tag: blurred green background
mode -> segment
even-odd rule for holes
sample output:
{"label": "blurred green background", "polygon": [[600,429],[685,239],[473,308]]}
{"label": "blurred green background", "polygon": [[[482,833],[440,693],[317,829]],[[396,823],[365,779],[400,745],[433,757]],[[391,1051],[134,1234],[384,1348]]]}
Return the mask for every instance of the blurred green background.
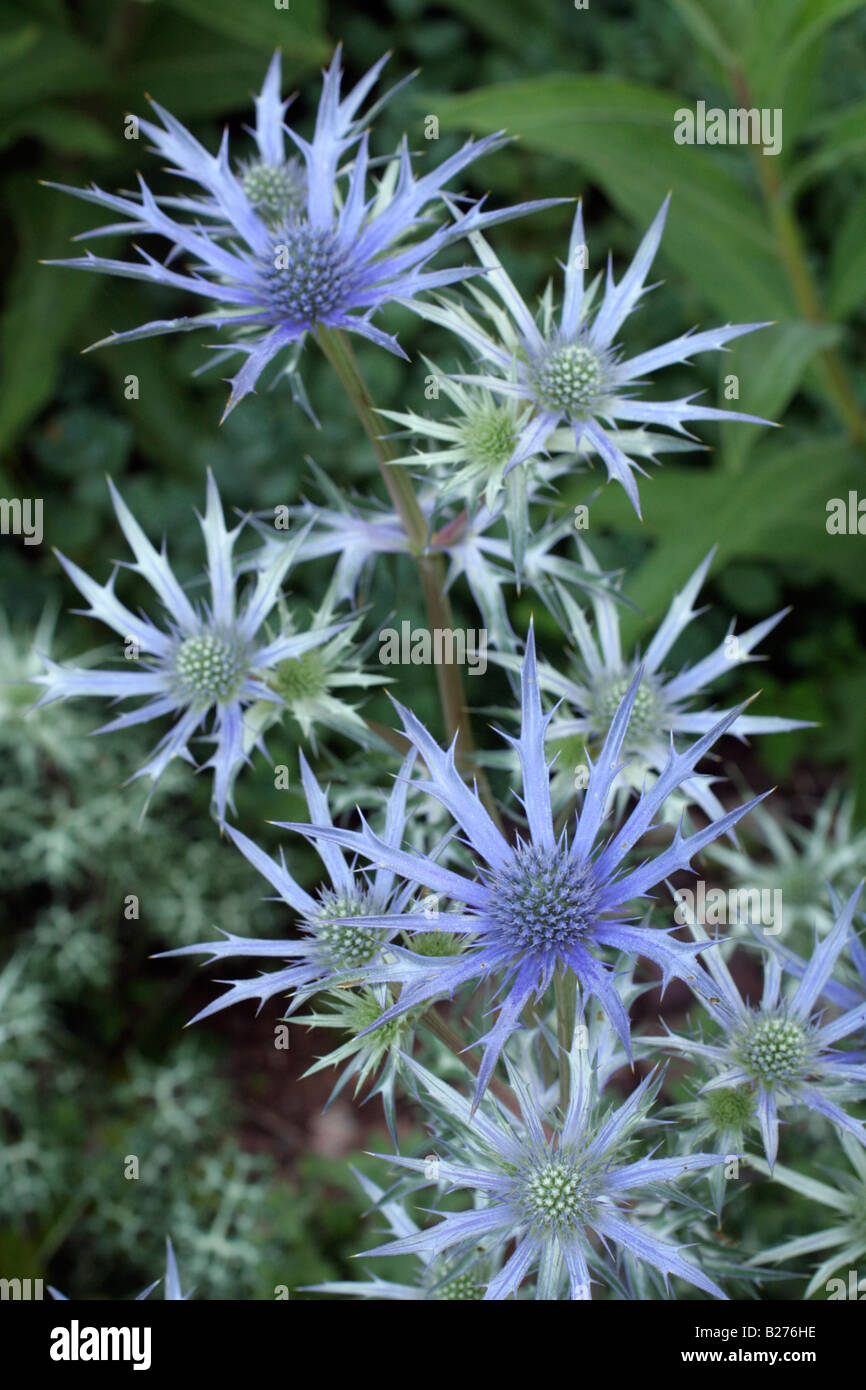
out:
{"label": "blurred green background", "polygon": [[[179,571],[192,578],[201,563],[190,507],[202,504],[205,467],[212,467],[228,505],[267,509],[309,495],[308,454],[342,487],[379,492],[372,457],[312,346],[302,365],[320,432],[278,390],[249,399],[218,429],[226,392],[217,372],[191,376],[207,357],[208,335],[166,338],[79,355],[106,333],[187,308],[173,291],[40,266],[95,220],[93,211],[38,181],[129,188],[139,167],[159,192],[172,186],[142,142],[124,139],[124,117],[154,96],[214,149],[228,121],[238,155],[269,54],[282,48],[286,88],[300,91],[290,117],[303,128],[318,99],[318,71],[341,39],[352,78],[390,49],[389,82],[422,68],[377,121],[377,152],[390,152],[405,129],[423,160],[425,116],[440,118],[439,158],[466,137],[505,127],[520,140],[472,170],[465,189],[501,202],[555,195],[584,196],[591,265],[612,249],[619,270],[668,189],[674,199],[655,274],[662,283],[627,327],[634,350],[717,321],[772,320],[773,326],[718,355],[666,372],[656,393],[671,398],[703,387],[705,403],[724,405],[723,378],[738,375],[740,409],[785,421],[783,430],[704,427],[708,452],[677,456],[642,485],[642,524],[617,486],[599,490],[599,474],[579,475],[562,487],[563,507],[592,498],[590,539],[604,564],[628,568],[628,639],[646,634],[712,543],[720,547],[707,593],[712,609],[676,650],[682,661],[709,651],[735,616],[743,628],[789,603],[794,611],[765,643],[766,667],[731,674],[725,700],[763,690],[759,711],[818,721],[817,729],[764,741],[745,767],[755,783],[781,782],[782,806],[804,817],[841,774],[866,807],[866,661],[860,636],[866,587],[862,536],[827,534],[827,501],[865,490],[863,336],[866,302],[866,8],[849,0],[605,0],[580,11],[565,0],[394,0],[364,7],[300,0],[281,11],[269,0],[0,1],[0,122],[3,265],[8,268],[0,327],[0,497],[42,497],[46,532],[41,547],[0,536],[3,678],[25,678],[35,629],[60,660],[94,648],[102,635],[65,612],[75,602],[49,547],[56,546],[102,580],[123,553],[104,484],[108,472],[152,535],[168,534]],[[4,974],[0,976],[1,1270],[50,1277],[73,1296],[130,1295],[159,1272],[164,1233],[173,1233],[185,1280],[210,1297],[272,1297],[274,1285],[347,1276],[361,1208],[346,1163],[382,1128],[378,1112],[342,1105],[320,1118],[329,1083],[296,1081],[317,1050],[274,1055],[271,1018],[236,1014],[182,1037],[179,1026],[211,995],[206,974],[146,960],[151,951],[207,936],[213,926],[258,933],[281,923],[252,870],[220,844],[207,817],[207,789],[179,771],[139,828],[140,789],[119,789],[140,755],[136,740],[92,741],[93,710],[64,707],[27,718],[28,690],[8,685],[1,695]],[[696,104],[783,109],[783,152],[774,159],[751,147],[681,147],[673,142],[674,111]],[[422,350],[452,366],[449,343],[397,311],[381,320],[399,332],[412,366],[365,347],[359,353],[378,405],[424,411]],[[523,292],[538,293],[564,253],[572,209],[566,206],[497,229],[490,238]],[[259,759],[240,781],[240,826],[272,846],[262,820],[302,809],[293,792],[275,794],[271,766]],[[384,561],[367,595],[375,610],[421,618],[412,571]],[[400,695],[435,725],[438,718],[425,673],[404,669]],[[328,566],[292,578],[297,603],[317,600]],[[286,727],[269,740],[274,762],[296,766],[295,731]],[[349,750],[335,745],[322,763],[349,780]],[[556,659],[557,629],[539,614],[546,654]],[[141,1179],[123,1179],[123,1157],[141,1156]],[[127,893],[141,895],[140,920],[122,916]],[[512,606],[519,631],[533,606],[525,595]],[[787,1198],[780,1196],[767,1238],[784,1225]],[[457,615],[475,625],[466,593],[456,591]],[[483,701],[493,705],[504,690],[492,676]],[[124,398],[127,375],[139,377],[139,399]],[[387,721],[385,702],[374,698],[368,712]],[[292,847],[296,872],[310,863]]]}

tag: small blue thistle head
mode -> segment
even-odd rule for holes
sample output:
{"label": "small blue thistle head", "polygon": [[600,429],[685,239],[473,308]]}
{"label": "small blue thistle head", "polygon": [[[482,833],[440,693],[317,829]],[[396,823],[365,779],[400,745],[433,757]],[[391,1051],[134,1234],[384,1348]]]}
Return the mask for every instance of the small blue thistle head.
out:
{"label": "small blue thistle head", "polygon": [[[423,312],[464,339],[480,364],[475,374],[454,378],[530,406],[515,439],[508,465],[510,469],[548,450],[598,456],[609,477],[623,486],[636,512],[641,515],[637,476],[646,472],[636,458],[648,455],[621,438],[616,425],[661,426],[679,436],[689,435],[686,422],[701,420],[738,420],[767,425],[771,422],[749,415],[694,403],[694,396],[660,402],[639,400],[634,393],[655,370],[686,361],[697,353],[721,350],[729,341],[767,325],[762,323],[730,325],[681,337],[628,358],[618,342],[621,326],[646,293],[646,279],[661,240],[669,199],[665,200],[638,248],[631,264],[617,284],[609,263],[601,301],[595,306],[596,285],[585,287],[586,245],[581,204],[576,210],[565,267],[563,296],[559,322],[555,322],[552,285],[543,299],[540,322],[525,303],[511,279],[481,235],[471,239],[486,272],[485,284],[504,305],[506,315],[483,292],[475,292],[489,326],[479,323],[456,301]],[[561,435],[572,437],[564,447]]]}
{"label": "small blue thistle head", "polygon": [[575,863],[564,847],[545,849],[523,844],[515,851],[512,862],[499,874],[490,878],[488,913],[500,938],[517,952],[526,951],[540,956],[552,953],[561,958],[591,934],[597,918],[599,897],[589,868]]}
{"label": "small blue thistle head", "polygon": [[[599,841],[640,681],[639,671],[624,696],[592,773],[572,834],[555,835],[545,738],[550,716],[542,714],[533,631],[529,633],[521,677],[522,723],[520,738],[507,740],[518,751],[528,832],[509,844],[475,791],[468,789],[455,765],[454,748],[444,752],[411,712],[396,704],[405,735],[427,768],[428,776],[417,788],[437,800],[456,819],[473,860],[474,877],[453,872],[428,857],[387,846],[365,826],[360,832],[300,823],[284,825],[315,842],[322,837],[411,879],[435,894],[467,906],[449,918],[449,930],[466,939],[466,949],[453,957],[428,958],[395,946],[387,969],[372,968],[370,978],[404,985],[399,999],[383,1017],[384,1021],[420,1004],[453,992],[472,979],[493,982],[499,1016],[480,1042],[484,1049],[476,1090],[476,1103],[483,1093],[507,1036],[517,1027],[524,1008],[542,996],[559,969],[583,995],[595,995],[629,1050],[629,1021],[613,982],[603,948],[649,957],[662,967],[664,980],[690,975],[698,946],[685,946],[664,931],[630,921],[632,906],[675,869],[687,868],[697,850],[732,827],[755,801],[728,813],[686,839],[678,828],[671,845],[631,870],[622,862],[654,822],[657,812],[741,712],[734,709],[682,754],[672,749],[666,766],[617,831],[600,846]],[[394,931],[419,932],[418,918],[406,913],[389,918]]]}
{"label": "small blue thistle head", "polygon": [[[672,1035],[658,1042],[663,1048],[694,1056],[704,1073],[711,1072],[699,1095],[705,1097],[732,1091],[750,1096],[754,1121],[759,1126],[768,1164],[772,1168],[777,1160],[779,1113],[801,1106],[822,1116],[842,1133],[849,1133],[866,1147],[866,1126],[843,1107],[853,1081],[860,1089],[866,1082],[866,1068],[861,1053],[839,1050],[836,1044],[863,1029],[866,1007],[830,978],[849,940],[853,918],[862,888],[860,884],[839,913],[833,928],[821,942],[818,936],[808,965],[778,950],[763,946],[764,987],[760,1005],[751,1007],[743,999],[720,950],[714,945],[702,953],[703,968],[697,966],[689,983],[716,1026],[714,1035],[708,1042],[692,1037]],[[821,999],[840,1001],[842,1012],[828,1020],[814,1008]],[[783,965],[799,976],[796,986],[785,995]],[[693,936],[704,945],[709,939],[701,923],[689,923]]]}
{"label": "small blue thistle head", "polygon": [[[115,343],[196,327],[224,330],[230,323],[233,337],[221,347],[220,359],[239,353],[244,361],[234,377],[226,413],[254,389],[264,369],[287,348],[292,371],[305,334],[325,329],[348,330],[402,356],[398,341],[373,325],[372,316],[393,300],[415,308],[419,295],[477,274],[473,266],[430,270],[426,267],[441,250],[482,227],[512,218],[558,199],[485,213],[478,204],[458,211],[446,206],[445,187],[479,157],[502,147],[501,134],[470,142],[421,177],[415,176],[406,138],[391,160],[393,178],[384,178],[374,192],[368,186],[371,162],[369,122],[382,103],[361,111],[388,58],[383,58],[344,96],[340,48],[326,72],[312,139],[307,140],[283,121],[288,103],[280,98],[280,55],[275,53],[256,104],[256,156],[232,164],[226,135],[216,156],[204,148],[172,114],[153,102],[158,122],[142,121],[141,128],[174,171],[196,187],[195,198],[156,198],[141,176],[137,195],[112,195],[96,187],[82,190],[55,185],[122,218],[110,230],[164,238],[172,254],[163,262],[140,250],[138,262],[117,261],[89,253],[84,257],[55,263],[98,273],[138,278],[167,286],[210,302],[194,320],[187,317],[161,321],[112,335],[106,342]],[[287,137],[299,155],[286,157]],[[430,213],[438,208],[442,215],[432,227]],[[104,236],[107,227],[84,235]]]}
{"label": "small blue thistle head", "polygon": [[[200,1011],[191,1022],[197,1022],[241,1000],[256,999],[260,1006],[276,995],[291,995],[288,1013],[293,1013],[318,991],[366,982],[396,933],[388,918],[410,914],[413,886],[385,867],[369,875],[319,839],[317,848],[330,880],[312,893],[303,888],[288,870],[283,855],[278,862],[234,827],[225,827],[234,844],[275,889],[280,898],[299,918],[300,935],[290,939],[257,940],[226,933],[224,939],[180,947],[162,954],[168,956],[209,955],[212,960],[243,957],[289,961],[287,966],[246,979],[227,981],[231,988]],[[406,829],[409,780],[415,754],[410,754],[403,763],[386,806],[383,844],[399,844]],[[332,824],[327,792],[320,787],[303,753],[299,753],[301,778],[311,817]],[[376,1024],[383,1022],[384,1007],[375,1016]]]}
{"label": "small blue thistle head", "polygon": [[[282,581],[292,566],[304,538],[301,534],[275,552],[265,546],[245,565],[251,581],[241,603],[235,594],[240,578],[232,553],[242,526],[227,530],[215,480],[208,474],[206,515],[199,518],[207,551],[210,602],[195,606],[173,573],[164,550],[157,552],[112,484],[108,483],[119,524],[136,558],[133,568],[146,579],[162,605],[166,619],[163,628],[126,608],[115,595],[115,574],[102,586],[60,554],[64,569],[91,606],[85,612],[110,627],[127,649],[134,647],[136,660],[123,659],[117,671],[60,665],[43,655],[44,673],[31,679],[45,689],[38,705],[83,696],[140,701],[135,709],[113,719],[100,732],[114,731],[169,716],[176,722],[135,777],[148,776],[154,786],[174,756],[194,763],[189,743],[210,716],[215,751],[204,765],[214,769],[213,810],[222,823],[231,805],[233,780],[247,758],[245,712],[257,702],[283,703],[267,682],[270,672],[331,640],[345,624],[337,622],[294,635],[283,631],[275,638],[261,630],[279,599]],[[261,734],[249,733],[249,744],[261,747]]]}

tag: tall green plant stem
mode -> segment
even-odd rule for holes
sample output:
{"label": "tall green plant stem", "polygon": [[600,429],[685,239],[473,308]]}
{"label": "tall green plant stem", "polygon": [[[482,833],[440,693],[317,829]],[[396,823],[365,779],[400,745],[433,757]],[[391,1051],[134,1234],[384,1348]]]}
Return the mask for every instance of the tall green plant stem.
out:
{"label": "tall green plant stem", "polygon": [[[753,147],[755,164],[780,254],[800,310],[807,322],[818,325],[826,322],[820,297],[812,275],[797,223],[792,213],[772,161],[763,156],[757,147]],[[866,441],[866,422],[842,357],[834,348],[826,348],[819,353],[818,358],[828,392],[854,443],[861,445]],[[731,71],[731,81],[735,93],[743,107],[755,106],[748,81],[739,67]]]}
{"label": "tall green plant stem", "polygon": [[[420,577],[429,625],[432,630],[453,630],[454,623],[450,600],[445,590],[445,569],[443,557],[428,550],[428,523],[416,497],[408,468],[393,465],[398,452],[385,434],[385,425],[372,403],[350,342],[344,331],[319,327],[316,339],[348,395],[375,453],[383,480],[405,531]],[[457,738],[456,757],[462,771],[468,771],[474,750],[474,741],[458,665],[437,664],[435,668],[440,699],[449,739]],[[481,795],[494,820],[500,821],[484,771],[473,767]]]}
{"label": "tall green plant stem", "polygon": [[554,992],[559,1050],[558,1064],[560,1108],[564,1117],[570,1098],[570,1085],[569,1058],[573,1044],[576,1010],[576,992],[577,982],[574,973],[566,966],[558,966],[554,976]]}

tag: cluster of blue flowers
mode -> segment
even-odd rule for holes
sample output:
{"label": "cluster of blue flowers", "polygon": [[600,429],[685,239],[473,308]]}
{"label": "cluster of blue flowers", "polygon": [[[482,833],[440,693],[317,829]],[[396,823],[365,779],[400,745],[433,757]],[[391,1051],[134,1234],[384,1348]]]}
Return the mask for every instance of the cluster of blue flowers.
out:
{"label": "cluster of blue flowers", "polygon": [[[629,357],[618,346],[622,325],[641,300],[664,229],[665,201],[622,277],[584,285],[585,235],[580,203],[573,221],[559,314],[550,288],[534,315],[480,232],[547,204],[492,211],[445,188],[505,136],[470,142],[419,178],[407,142],[385,160],[370,156],[376,104],[364,110],[385,59],[343,96],[340,52],[327,70],[311,138],[288,126],[276,55],[255,104],[252,150],[234,158],[227,136],[213,155],[162,107],[141,129],[184,186],[179,196],[68,189],[119,219],[88,234],[162,239],[164,259],[140,248],[132,261],[88,255],[63,264],[179,289],[206,302],[205,312],[121,331],[110,342],[203,328],[220,333],[219,361],[241,354],[227,408],[231,411],[270,369],[303,399],[299,348],[349,331],[397,354],[400,345],[373,320],[393,302],[450,331],[476,367],[447,377],[448,419],[382,410],[419,443],[416,453],[381,457],[392,502],[331,492],[327,506],[302,505],[304,525],[287,540],[268,533],[240,556],[235,547],[247,518],[230,530],[212,477],[202,518],[209,597],[194,602],[110,483],[120,529],[163,611],[160,624],[127,608],[115,594],[116,572],[101,584],[61,556],[65,572],[121,646],[116,670],[44,660],[42,703],[84,696],[138,703],[106,724],[105,734],[153,719],[169,722],[148,763],[130,774],[156,782],[173,757],[197,765],[190,745],[206,730],[215,820],[286,905],[292,935],[260,941],[233,934],[166,953],[280,962],[280,968],[234,980],[196,1018],[243,1001],[288,998],[286,1017],[320,996],[332,1011],[301,1020],[341,1031],[341,1044],[318,1065],[346,1063],[334,1093],[351,1080],[381,1096],[396,1152],[381,1157],[398,1175],[386,1190],[362,1175],[363,1190],[394,1238],[366,1254],[417,1256],[417,1281],[320,1285],[319,1293],[385,1299],[671,1297],[671,1276],[720,1299],[726,1277],[749,1282],[761,1273],[719,1264],[718,1248],[699,1238],[708,1200],[720,1220],[727,1184],[747,1161],[773,1175],[781,1123],[808,1113],[850,1143],[866,1146],[856,1107],[866,1096],[866,954],[858,939],[858,888],[832,907],[808,960],[755,929],[764,983],[759,1004],[743,999],[729,967],[730,946],[694,921],[687,941],[668,908],[670,877],[691,873],[702,850],[738,854],[735,827],[768,793],[725,807],[710,759],[722,736],[781,734],[798,721],[703,705],[700,695],[732,667],[747,663],[784,614],[774,614],[692,665],[673,670],[670,658],[710,569],[711,553],[679,593],[645,651],[625,656],[619,632],[620,585],[561,517],[533,526],[557,476],[601,462],[639,514],[638,460],[697,445],[685,423],[706,420],[770,422],[682,399],[650,402],[637,393],[649,374],[763,327],[748,323],[689,333]],[[403,553],[439,563],[443,594],[462,579],[514,685],[519,713],[494,752],[474,760],[456,728],[444,746],[406,706],[393,701],[403,755],[383,796],[372,765],[356,812],[335,804],[298,747],[309,820],[280,826],[315,849],[328,877],[312,890],[231,823],[233,783],[269,724],[293,712],[310,747],[313,724],[348,732],[366,750],[375,734],[333,691],[369,686],[354,602],[361,573],[382,555]],[[708,1029],[652,1035],[635,1028],[632,1005],[655,979],[690,991]],[[693,1068],[694,1095],[674,1133],[658,1126],[664,1067],[622,1084],[636,1061],[671,1053]],[[505,594],[512,585],[529,588],[575,649],[567,667],[513,626]],[[338,556],[325,605],[302,625],[283,595],[290,567]],[[396,1088],[430,1117],[433,1153],[420,1158],[399,1152]],[[421,553],[390,488],[397,473],[409,489],[424,470],[413,504],[427,534]],[[465,1197],[429,1221],[414,1196],[429,1185]],[[474,263],[436,270],[433,258],[455,243],[468,244]],[[166,1296],[182,1297],[170,1247]],[[586,775],[577,783],[567,756],[577,746]],[[487,771],[509,794],[492,796]]]}

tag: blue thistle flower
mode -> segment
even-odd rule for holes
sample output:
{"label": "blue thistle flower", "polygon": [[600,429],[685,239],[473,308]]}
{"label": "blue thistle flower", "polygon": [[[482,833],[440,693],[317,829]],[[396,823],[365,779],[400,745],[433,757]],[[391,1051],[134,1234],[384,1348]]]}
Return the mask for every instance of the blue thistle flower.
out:
{"label": "blue thistle flower", "polygon": [[[220,981],[230,985],[228,991],[194,1015],[192,1024],[242,1000],[258,999],[260,1008],[274,995],[292,993],[287,1017],[317,992],[335,985],[364,982],[406,913],[415,887],[403,883],[386,865],[370,875],[358,870],[322,835],[311,839],[327,871],[330,884],[311,896],[288,871],[282,854],[278,863],[245,835],[228,825],[225,829],[239,850],[275,889],[281,900],[299,916],[302,935],[295,939],[250,939],[226,932],[223,940],[183,946],[160,954],[165,957],[209,954],[211,960],[240,957],[289,960],[289,966],[244,980]],[[414,752],[405,759],[386,805],[382,844],[398,848],[406,831],[409,777],[414,760]],[[301,751],[300,760],[302,783],[310,814],[326,829],[332,825],[328,801]],[[367,929],[367,923],[375,924],[387,913],[393,913],[394,927]]]}
{"label": "blue thistle flower", "polygon": [[[532,415],[532,403],[506,395],[500,398],[485,387],[466,386],[448,376],[425,356],[424,363],[455,412],[446,419],[429,419],[411,411],[398,412],[380,408],[377,413],[403,427],[399,434],[425,440],[428,446],[391,461],[395,464],[437,470],[436,486],[446,495],[460,494],[473,507],[482,491],[486,507],[492,510],[507,476],[513,472],[512,458],[515,440]],[[555,430],[543,443],[548,459],[524,460],[531,479],[550,484],[563,472],[573,472],[576,462],[573,430],[567,427]],[[688,451],[694,447],[690,441],[642,429],[611,432],[615,444],[630,455],[654,458],[656,453]],[[584,442],[585,451],[594,452],[592,446]]]}
{"label": "blue thistle flower", "polygon": [[[709,1043],[698,1038],[669,1035],[657,1044],[695,1058],[714,1073],[701,1090],[702,1096],[720,1090],[746,1091],[755,1097],[755,1114],[770,1169],[775,1164],[778,1148],[779,1111],[800,1105],[819,1114],[866,1145],[866,1127],[836,1103],[850,1097],[852,1082],[862,1098],[866,1069],[860,1054],[835,1050],[835,1045],[866,1025],[866,1002],[859,1001],[828,1021],[814,1007],[821,997],[827,997],[830,979],[840,955],[848,943],[853,917],[862,887],[862,882],[847,901],[831,931],[820,942],[816,930],[814,951],[792,993],[783,996],[783,958],[774,950],[764,952],[764,990],[759,1006],[752,1007],[743,1000],[719,949],[705,949],[702,958],[707,972],[697,969],[689,984],[718,1028],[718,1037]],[[690,922],[692,933],[703,947],[710,939],[700,923]]]}
{"label": "blue thistle flower", "polygon": [[[637,399],[634,393],[647,374],[704,352],[720,350],[727,342],[762,327],[764,323],[732,325],[682,336],[628,359],[615,342],[620,329],[645,292],[645,281],[660,242],[670,198],[662,205],[619,285],[614,282],[609,259],[603,298],[593,316],[597,280],[584,292],[584,228],[580,202],[574,219],[564,277],[564,297],[559,324],[555,323],[551,289],[544,297],[539,325],[496,256],[479,233],[469,237],[486,271],[483,289],[469,288],[500,336],[490,334],[463,306],[444,299],[440,305],[423,305],[418,312],[461,336],[488,369],[487,374],[459,375],[454,379],[532,405],[530,417],[521,425],[505,473],[550,447],[561,447],[561,427],[570,429],[577,452],[596,452],[606,466],[609,477],[622,484],[637,514],[641,511],[635,473],[646,473],[620,445],[611,430],[614,421],[667,428],[686,436],[685,421],[713,420],[773,423],[747,414],[694,404],[694,396],[658,403]],[[496,293],[510,317],[505,317],[486,289]]]}
{"label": "blue thistle flower", "polygon": [[[365,1252],[367,1256],[422,1254],[429,1259],[450,1252],[458,1258],[481,1246],[493,1256],[514,1241],[514,1249],[484,1291],[484,1301],[499,1301],[516,1294],[523,1281],[537,1268],[536,1299],[557,1300],[565,1283],[571,1300],[590,1299],[591,1268],[605,1272],[605,1263],[591,1243],[595,1234],[608,1251],[612,1245],[667,1277],[672,1273],[720,1299],[725,1293],[671,1243],[659,1237],[630,1210],[639,1197],[676,1194],[673,1184],[687,1173],[725,1163],[724,1155],[700,1152],[668,1158],[628,1159],[624,1151],[656,1093],[660,1078],[649,1075],[619,1108],[600,1115],[588,1057],[577,1047],[567,1059],[571,1076],[570,1099],[559,1129],[550,1134],[551,1114],[538,1106],[514,1067],[509,1069],[510,1081],[520,1103],[520,1122],[493,1097],[474,1113],[469,1101],[410,1057],[405,1062],[439,1113],[449,1119],[460,1139],[447,1145],[456,1155],[437,1159],[437,1178],[448,1189],[474,1191],[483,1201],[470,1211],[446,1214],[438,1224]],[[378,1158],[427,1177],[429,1160],[379,1154]]]}
{"label": "blue thistle flower", "polygon": [[[571,739],[595,748],[602,741],[639,664],[644,670],[623,751],[631,758],[623,777],[639,789],[648,772],[657,773],[664,767],[670,738],[707,733],[726,710],[692,708],[696,698],[718,679],[740,665],[760,660],[754,650],[785,616],[788,610],[780,611],[739,635],[731,631],[707,657],[670,675],[662,669],[672,647],[700,611],[694,605],[715,553],[712,549],[674,599],[643,655],[625,656],[621,643],[617,590],[596,585],[589,593],[595,619],[594,632],[568,591],[560,593],[565,620],[577,648],[579,662],[574,673],[561,673],[545,663],[538,668],[541,689],[561,699],[575,713],[560,711],[551,724],[550,735],[554,748]],[[729,727],[732,737],[785,732],[810,726],[807,721],[743,714]],[[682,789],[710,818],[722,814],[722,807],[710,786],[712,778],[697,776]],[[602,578],[600,567],[587,544],[577,541],[583,570]],[[518,657],[505,655],[498,659],[510,667],[518,666]]]}
{"label": "blue thistle flower", "polygon": [[[120,232],[164,237],[172,250],[164,265],[140,247],[138,263],[93,256],[55,262],[90,271],[134,278],[171,287],[213,302],[213,306],[197,316],[152,322],[104,340],[113,343],[198,328],[233,329],[231,352],[244,353],[246,361],[234,377],[226,414],[254,388],[264,368],[281,352],[318,327],[349,330],[405,357],[396,340],[372,324],[372,316],[385,304],[396,299],[415,308],[418,295],[479,273],[475,268],[425,269],[437,252],[474,231],[560,199],[483,213],[479,203],[430,231],[428,210],[443,201],[443,187],[481,156],[505,144],[501,134],[470,142],[419,179],[414,174],[406,138],[373,194],[368,194],[369,134],[359,112],[388,58],[381,58],[345,97],[341,97],[341,53],[339,47],[324,77],[314,134],[310,142],[282,123],[287,104],[279,100],[280,58],[275,55],[256,105],[257,160],[233,170],[226,133],[217,155],[210,154],[171,113],[152,103],[162,126],[146,121],[140,125],[175,173],[201,190],[199,197],[158,200],[140,175],[138,195],[116,196],[100,190],[51,185],[120,215],[123,220],[84,235],[99,236]],[[296,145],[304,164],[285,160],[284,134]],[[191,258],[190,270],[176,270],[170,265],[180,254]]]}
{"label": "blue thistle flower", "polygon": [[[543,746],[550,715],[543,716],[538,688],[534,636],[530,629],[522,671],[522,727],[519,739],[504,738],[518,751],[523,781],[523,804],[529,831],[510,846],[494,823],[477,794],[464,783],[455,765],[454,747],[445,753],[411,712],[395,702],[405,735],[425,763],[429,779],[416,785],[446,808],[462,831],[476,871],[472,878],[446,868],[430,857],[385,843],[363,820],[361,832],[292,822],[283,826],[312,840],[326,839],[467,909],[447,916],[447,931],[466,934],[470,942],[463,954],[432,960],[393,945],[394,964],[371,971],[370,979],[404,983],[399,1001],[382,1016],[382,1021],[476,981],[494,982],[499,1015],[483,1039],[484,1053],[478,1076],[476,1102],[481,1098],[506,1038],[518,1027],[523,1008],[548,988],[558,967],[572,971],[584,993],[596,996],[628,1049],[629,1020],[599,947],[648,957],[662,968],[664,981],[693,974],[693,955],[702,948],[676,941],[668,931],[634,924],[624,910],[677,869],[689,868],[693,854],[734,825],[760,798],[739,807],[686,838],[679,825],[670,846],[630,870],[622,868],[627,855],[654,823],[657,811],[741,712],[741,706],[727,714],[686,752],[672,750],[663,772],[645,792],[620,829],[601,845],[598,841],[640,681],[639,671],[623,698],[590,778],[571,839],[554,833],[549,774]],[[352,925],[412,932],[419,924],[409,915],[384,914]]]}
{"label": "blue thistle flower", "polygon": [[[126,608],[114,594],[117,569],[103,586],[58,552],[62,566],[91,607],[80,611],[103,622],[132,647],[142,670],[113,671],[61,665],[42,655],[45,673],[29,678],[46,689],[37,704],[93,695],[119,701],[141,698],[145,703],[107,723],[98,733],[120,730],[167,716],[178,720],[158,744],[152,758],[129,780],[148,775],[154,786],[174,756],[196,765],[188,744],[212,713],[214,754],[201,766],[214,769],[213,803],[221,823],[232,803],[232,784],[237,771],[248,758],[245,710],[254,701],[282,702],[262,678],[283,663],[325,643],[341,629],[342,623],[262,640],[260,630],[279,599],[281,586],[303,540],[303,532],[257,567],[245,602],[238,607],[232,550],[244,523],[227,530],[216,482],[208,474],[206,515],[199,518],[206,546],[210,603],[194,606],[173,573],[164,548],[157,552],[109,479],[109,488],[120,526],[136,558],[131,567],[149,583],[166,611],[165,629]],[[260,736],[252,736],[253,745],[263,747]]]}

